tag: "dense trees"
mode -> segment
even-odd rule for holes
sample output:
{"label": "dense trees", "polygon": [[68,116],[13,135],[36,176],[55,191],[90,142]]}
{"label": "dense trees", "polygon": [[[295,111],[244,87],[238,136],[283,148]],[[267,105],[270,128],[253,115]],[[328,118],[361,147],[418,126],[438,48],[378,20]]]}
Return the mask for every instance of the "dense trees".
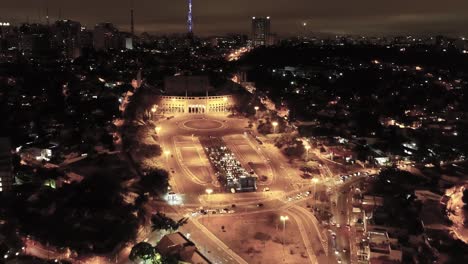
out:
{"label": "dense trees", "polygon": [[305,149],[303,143],[298,139],[298,135],[294,134],[284,134],[275,140],[275,146],[281,149],[286,156],[296,158],[301,158],[305,153]]}
{"label": "dense trees", "polygon": [[151,244],[144,242],[140,242],[135,245],[132,249],[129,255],[129,259],[134,262],[136,263],[151,264],[159,264],[163,263],[162,260],[161,256]]}
{"label": "dense trees", "polygon": [[169,185],[169,175],[167,171],[160,169],[152,169],[148,171],[147,171],[144,176],[140,179],[139,186],[144,193],[148,192],[149,193],[153,195],[158,194],[162,194],[167,192]]}
{"label": "dense trees", "polygon": [[31,199],[24,200],[23,196],[17,196],[9,206],[7,213],[10,219],[16,219],[17,227],[23,234],[28,234],[41,241],[49,243],[58,247],[68,247],[80,253],[106,253],[111,251],[123,241],[130,241],[135,238],[138,225],[138,219],[133,213],[133,208],[129,205],[125,204],[121,195],[123,190],[118,176],[99,173],[86,178],[80,183],[69,184],[59,189],[42,189]]}
{"label": "dense trees", "polygon": [[[167,264],[178,263],[176,256],[161,256],[157,251],[155,247],[148,243],[144,242],[140,242],[135,245],[132,249],[129,256],[130,260],[136,263],[151,264]],[[151,219],[153,231],[163,231],[171,233],[177,230],[181,226],[185,224],[188,220],[187,218],[183,218],[177,221],[175,221],[164,214],[159,212],[155,213]]]}
{"label": "dense trees", "polygon": [[125,111],[124,116],[127,120],[136,122],[142,125],[146,125],[151,119],[152,115],[151,109],[156,102],[155,94],[152,89],[148,85],[144,84],[134,92],[134,93],[130,98],[130,102],[129,102]]}
{"label": "dense trees", "polygon": [[[382,171],[376,179],[372,187],[372,193],[376,193],[380,196],[384,196],[385,200],[383,207],[379,208],[374,218],[375,224],[385,224],[395,226],[406,226],[411,234],[418,235],[423,232],[423,227],[419,215],[422,206],[420,202],[416,200],[416,197],[414,192],[416,188],[425,186],[428,183],[420,177],[418,177],[409,172],[399,170],[394,168],[390,168]],[[382,219],[379,215],[386,215],[386,218]],[[387,220],[391,218],[391,222]]]}
{"label": "dense trees", "polygon": [[152,223],[152,229],[155,230],[175,231],[176,230],[183,225],[187,223],[188,219],[189,218],[182,218],[177,221],[175,221],[164,214],[159,212],[158,212],[154,215],[153,215],[151,219]]}
{"label": "dense trees", "polygon": [[265,121],[266,122],[260,120],[257,126],[257,131],[262,134],[267,135],[265,134],[269,134],[273,132],[273,127],[272,123],[269,120]]}

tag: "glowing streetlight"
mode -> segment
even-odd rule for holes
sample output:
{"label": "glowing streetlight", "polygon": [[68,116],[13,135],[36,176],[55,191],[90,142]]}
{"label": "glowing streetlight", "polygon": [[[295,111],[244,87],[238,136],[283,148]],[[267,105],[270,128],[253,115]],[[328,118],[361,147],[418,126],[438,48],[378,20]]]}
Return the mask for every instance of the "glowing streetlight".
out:
{"label": "glowing streetlight", "polygon": [[315,178],[312,179],[313,187],[314,187],[313,190],[312,203],[315,203],[316,189],[316,185],[319,181],[319,179]]}
{"label": "glowing streetlight", "polygon": [[156,126],[155,129],[155,131],[158,135],[159,133],[160,132],[162,128],[160,126]]}
{"label": "glowing streetlight", "polygon": [[308,161],[309,157],[309,151],[311,147],[309,146],[311,145],[305,145],[304,147],[306,151],[306,161]]}
{"label": "glowing streetlight", "polygon": [[283,245],[284,247],[285,232],[286,221],[290,220],[289,219],[289,217],[287,216],[280,216],[280,221],[284,222],[283,223]]}
{"label": "glowing streetlight", "polygon": [[272,123],[274,129],[273,133],[276,133],[276,127],[278,126],[278,122],[275,121],[273,122]]}
{"label": "glowing streetlight", "polygon": [[168,160],[168,156],[172,153],[168,150],[165,150],[164,152],[166,159],[166,163]]}
{"label": "glowing streetlight", "polygon": [[259,109],[259,107],[257,106],[254,107],[255,113],[255,117],[257,117],[257,113]]}
{"label": "glowing streetlight", "polygon": [[208,197],[208,202],[210,197],[210,196],[213,192],[213,189],[206,189],[205,192],[207,193]]}

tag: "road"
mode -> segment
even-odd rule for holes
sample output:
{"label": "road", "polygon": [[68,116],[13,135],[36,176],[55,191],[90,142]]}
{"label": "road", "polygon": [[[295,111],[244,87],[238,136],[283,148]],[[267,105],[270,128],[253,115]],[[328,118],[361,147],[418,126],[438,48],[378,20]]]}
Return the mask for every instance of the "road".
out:
{"label": "road", "polygon": [[[190,221],[179,230],[188,237],[200,248],[202,253],[215,263],[248,263],[203,225],[203,219],[208,216],[198,215],[192,216],[192,212],[199,211],[200,207],[207,209],[217,209],[228,208],[234,210],[236,216],[251,215],[267,212],[282,212],[290,216],[290,221],[294,221],[297,226],[310,263],[336,263],[334,252],[330,254],[331,247],[330,234],[324,230],[310,210],[299,205],[303,202],[311,199],[311,189],[315,192],[325,192],[329,183],[324,180],[318,183],[312,189],[312,182],[301,178],[299,169],[292,165],[286,157],[272,144],[265,142],[261,144],[250,135],[246,134],[248,122],[244,119],[228,118],[220,116],[191,115],[172,118],[168,120],[163,120],[157,125],[161,128],[158,134],[158,140],[163,150],[163,155],[159,160],[170,172],[170,185],[180,199],[179,203],[164,205],[158,202],[152,203],[151,213],[161,210],[173,218],[178,219],[185,216],[190,216]],[[230,194],[225,192],[216,179],[198,138],[211,136],[222,138],[226,144],[247,169],[253,169],[257,174],[268,176],[267,181],[258,184],[263,187],[268,186],[271,191],[263,192]],[[203,123],[204,117],[219,123],[219,128],[213,129],[196,129],[185,126],[188,121],[198,120]],[[349,237],[337,230],[339,247],[349,248]],[[346,196],[338,196],[337,208],[346,208],[348,205]],[[145,240],[155,243],[159,239],[158,234],[153,232],[147,236]],[[334,176],[328,167],[324,167],[327,179]],[[340,224],[346,221],[343,217],[338,216],[337,220]],[[223,214],[216,217],[232,217],[233,215]],[[211,196],[206,193],[207,189],[213,189]]]}
{"label": "road", "polygon": [[361,176],[350,179],[334,190],[336,205],[332,204],[331,209],[336,225],[332,225],[330,229],[336,235],[336,239],[333,235],[329,239],[333,246],[330,248],[329,252],[335,255],[337,259],[341,260],[344,263],[356,263],[356,254],[350,255],[356,251],[354,246],[355,239],[355,228],[351,221],[353,205],[352,199],[354,190],[353,186],[358,184],[367,178],[365,176]]}

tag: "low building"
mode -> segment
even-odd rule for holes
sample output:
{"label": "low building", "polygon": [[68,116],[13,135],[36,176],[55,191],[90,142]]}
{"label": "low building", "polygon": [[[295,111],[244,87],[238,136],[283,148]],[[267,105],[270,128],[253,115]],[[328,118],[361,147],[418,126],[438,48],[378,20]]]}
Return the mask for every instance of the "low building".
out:
{"label": "low building", "polygon": [[402,251],[398,245],[396,239],[389,238],[388,233],[380,231],[372,231],[368,232],[369,238],[369,260],[371,264],[385,264],[402,263],[403,256]]}
{"label": "low building", "polygon": [[161,255],[169,257],[176,257],[179,261],[179,263],[204,264],[211,264],[211,262],[199,252],[194,243],[192,242],[182,234],[179,232],[164,236],[160,241],[156,247],[157,250]]}
{"label": "low building", "polygon": [[233,94],[233,92],[244,89],[240,85],[230,81],[219,87],[212,87],[207,76],[187,76],[180,75],[168,77],[164,80],[165,92],[164,96],[158,96],[154,109],[160,113],[165,114],[201,114],[214,113],[227,114],[233,109],[236,104],[236,98]]}
{"label": "low building", "polygon": [[195,114],[218,113],[229,113],[234,106],[234,97],[230,95],[223,96],[201,96],[197,97],[189,96],[160,96],[157,106],[159,111],[164,114]]}
{"label": "low building", "polygon": [[368,195],[364,195],[362,202],[363,207],[365,211],[371,211],[379,207],[383,206],[384,200],[384,198],[383,197]]}

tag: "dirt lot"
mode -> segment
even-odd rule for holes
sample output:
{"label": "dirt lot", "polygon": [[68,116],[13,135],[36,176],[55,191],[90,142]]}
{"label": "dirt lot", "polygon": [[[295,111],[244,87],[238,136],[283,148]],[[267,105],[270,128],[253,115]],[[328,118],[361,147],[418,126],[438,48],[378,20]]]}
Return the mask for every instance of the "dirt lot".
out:
{"label": "dirt lot", "polygon": [[[280,219],[280,215],[272,212],[238,216],[211,216],[203,218],[200,222],[206,226],[210,231],[249,263],[255,264],[268,263],[303,263],[307,262],[307,254],[297,227],[291,216],[286,223],[286,228],[283,236],[283,225]],[[284,247],[282,245],[284,238]]]}

